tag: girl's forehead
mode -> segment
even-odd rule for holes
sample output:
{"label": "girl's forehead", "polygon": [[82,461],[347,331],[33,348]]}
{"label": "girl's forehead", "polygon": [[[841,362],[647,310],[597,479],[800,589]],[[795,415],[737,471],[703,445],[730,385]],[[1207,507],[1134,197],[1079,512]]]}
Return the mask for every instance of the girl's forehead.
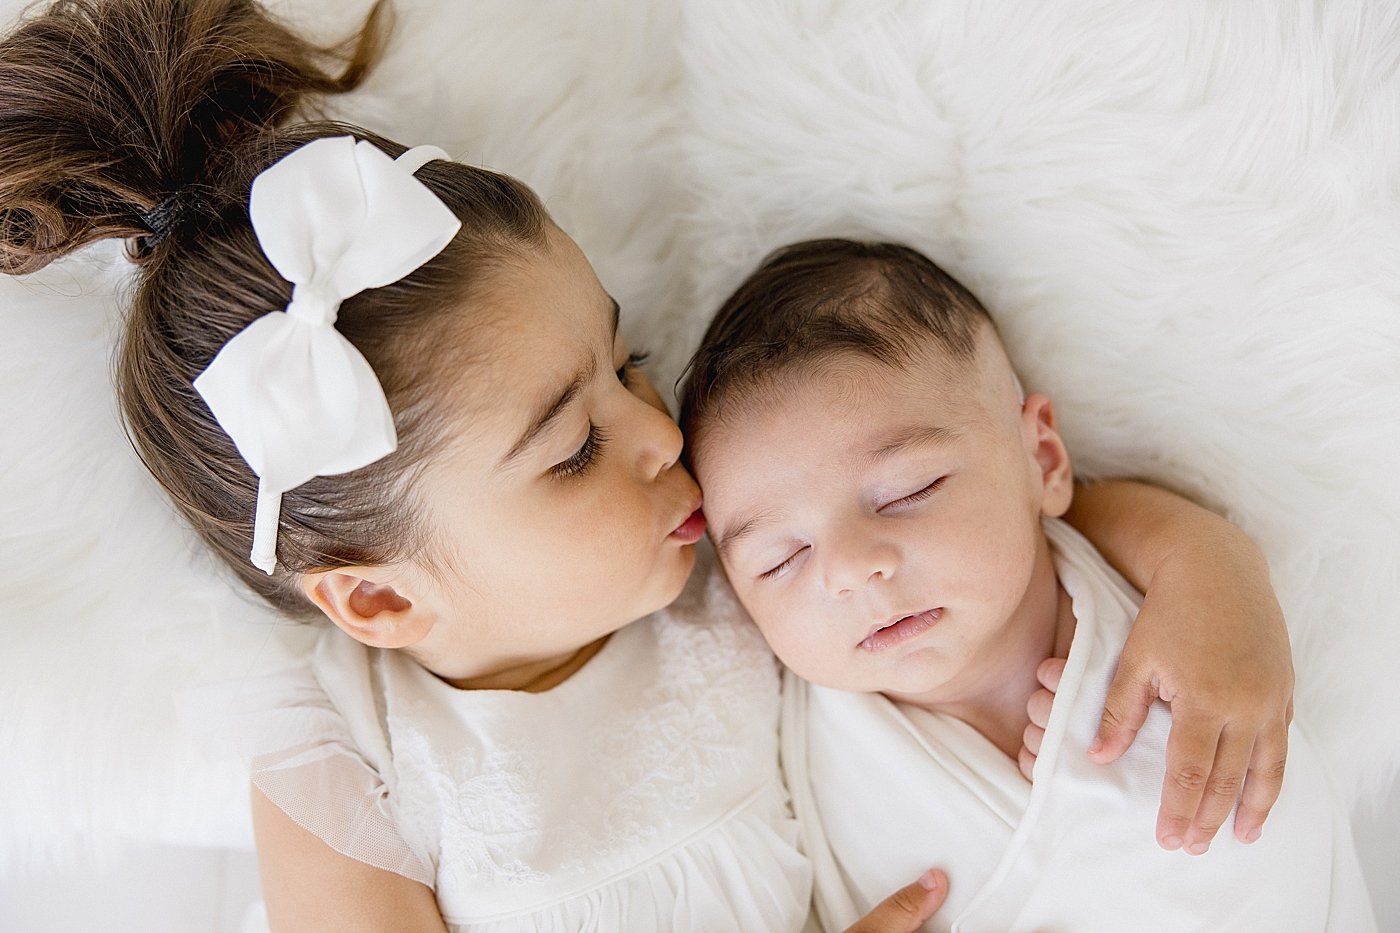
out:
{"label": "girl's forehead", "polygon": [[461,415],[463,438],[483,457],[504,457],[532,426],[579,394],[583,384],[601,369],[610,369],[619,311],[616,303],[605,291],[571,242],[573,256],[554,256],[555,249],[543,250],[503,270],[469,313],[463,361],[454,391],[456,411]]}

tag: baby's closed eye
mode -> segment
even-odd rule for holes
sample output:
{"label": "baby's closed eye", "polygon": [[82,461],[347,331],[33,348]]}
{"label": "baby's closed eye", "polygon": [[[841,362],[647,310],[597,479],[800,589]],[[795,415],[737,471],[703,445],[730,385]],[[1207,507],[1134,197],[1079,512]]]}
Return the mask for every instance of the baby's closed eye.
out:
{"label": "baby's closed eye", "polygon": [[918,504],[932,497],[945,483],[949,477],[946,475],[942,475],[932,481],[912,492],[897,498],[881,506],[876,510],[883,513],[888,510],[898,511],[903,508]]}
{"label": "baby's closed eye", "polygon": [[778,564],[765,571],[761,572],[757,575],[758,579],[763,580],[775,579],[789,571],[798,559],[806,552],[810,550],[810,546],[803,546],[790,554]]}

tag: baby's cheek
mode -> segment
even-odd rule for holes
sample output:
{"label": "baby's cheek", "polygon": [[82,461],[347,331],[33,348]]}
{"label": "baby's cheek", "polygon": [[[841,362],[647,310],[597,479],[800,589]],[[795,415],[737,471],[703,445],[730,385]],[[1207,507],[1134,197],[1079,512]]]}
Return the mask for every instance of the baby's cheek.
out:
{"label": "baby's cheek", "polygon": [[758,621],[758,627],[774,653],[785,666],[804,679],[819,683],[829,683],[833,675],[831,660],[824,651],[824,643],[797,618],[765,616]]}
{"label": "baby's cheek", "polygon": [[[818,649],[820,645],[808,621],[808,615],[792,600],[784,599],[748,582],[733,586],[740,602],[773,652],[787,667],[806,679],[817,679],[822,673]],[[736,579],[726,566],[731,584]]]}
{"label": "baby's cheek", "polygon": [[784,626],[775,621],[770,608],[749,594],[740,592],[740,601],[769,646],[784,663],[788,663],[784,656],[788,650],[788,637]]}

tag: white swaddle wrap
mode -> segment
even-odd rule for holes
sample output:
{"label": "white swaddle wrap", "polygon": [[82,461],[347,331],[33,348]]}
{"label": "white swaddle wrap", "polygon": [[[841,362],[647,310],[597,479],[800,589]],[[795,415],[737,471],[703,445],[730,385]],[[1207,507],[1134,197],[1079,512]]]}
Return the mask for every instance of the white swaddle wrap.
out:
{"label": "white swaddle wrap", "polygon": [[847,693],[810,685],[787,673],[783,718],[783,762],[815,870],[817,910],[828,930],[843,929],[887,894],[893,880],[941,866],[950,876],[950,899],[927,928],[937,931],[1074,931],[1326,931],[1362,933],[1376,929],[1345,815],[1315,749],[1295,725],[1290,731],[1290,756],[1283,790],[1259,841],[1250,847],[1235,841],[1227,822],[1204,857],[1161,850],[1154,839],[1171,714],[1164,704],[1155,705],[1132,748],[1113,765],[1095,765],[1083,753],[1097,729],[1109,682],[1141,598],[1069,525],[1046,522],[1062,587],[1070,594],[1078,624],[1031,785],[1013,762],[976,731],[953,717],[890,701],[881,695]]}

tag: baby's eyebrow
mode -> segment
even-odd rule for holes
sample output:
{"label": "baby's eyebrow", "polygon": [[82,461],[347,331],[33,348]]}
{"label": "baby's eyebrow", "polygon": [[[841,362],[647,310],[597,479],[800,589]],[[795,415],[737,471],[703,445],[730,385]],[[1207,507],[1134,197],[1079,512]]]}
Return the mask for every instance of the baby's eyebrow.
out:
{"label": "baby's eyebrow", "polygon": [[768,510],[763,510],[743,517],[742,520],[720,534],[715,545],[717,552],[725,555],[734,546],[764,525],[772,523],[775,519],[775,514]]}
{"label": "baby's eyebrow", "polygon": [[948,444],[959,436],[954,430],[931,424],[915,424],[897,430],[886,436],[869,451],[866,456],[871,462],[879,462],[908,447],[929,444]]}

